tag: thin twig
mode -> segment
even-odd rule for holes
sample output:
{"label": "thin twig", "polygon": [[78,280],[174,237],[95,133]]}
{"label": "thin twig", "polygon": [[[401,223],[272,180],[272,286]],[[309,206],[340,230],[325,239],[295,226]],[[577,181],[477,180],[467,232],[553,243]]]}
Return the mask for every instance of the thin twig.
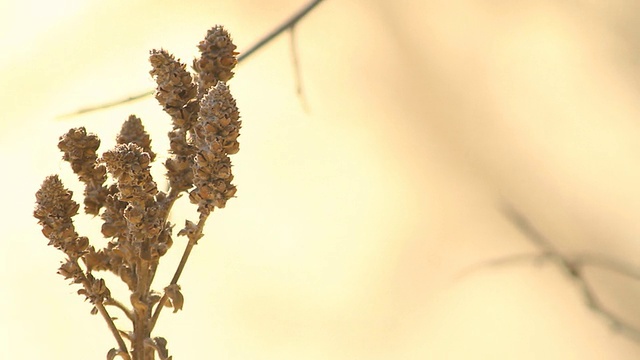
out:
{"label": "thin twig", "polygon": [[290,44],[292,60],[292,64],[294,75],[295,81],[296,93],[299,99],[304,110],[308,112],[308,105],[303,91],[302,78],[299,61],[298,55],[296,38],[295,31],[295,26],[291,26],[289,30],[290,36]]}
{"label": "thin twig", "polygon": [[[636,280],[640,280],[640,272],[611,259],[600,256],[584,255],[570,258],[560,252],[520,213],[512,207],[508,206],[503,209],[506,217],[524,233],[526,237],[541,248],[545,259],[552,260],[565,271],[569,278],[580,288],[584,302],[591,311],[599,315],[609,322],[615,330],[635,341],[640,342],[640,330],[608,309],[601,303],[584,275],[583,270],[587,265],[601,267]],[[485,263],[489,265],[506,263],[515,257],[509,257]]]}
{"label": "thin twig", "polygon": [[108,108],[127,103],[152,95],[155,91],[148,91],[143,93],[142,93],[128,97],[128,98],[116,100],[108,102],[98,105],[82,108],[74,112],[61,115],[56,118],[61,119],[72,117],[86,113]]}
{"label": "thin twig", "polygon": [[314,0],[309,3],[286,21],[281,25],[270,32],[243,53],[237,57],[239,62],[247,58],[255,52],[274,39],[288,29],[294,26],[306,15],[324,0]]}
{"label": "thin twig", "polygon": [[548,239],[543,236],[536,228],[532,226],[528,220],[514,208],[508,204],[504,204],[502,208],[503,215],[508,219],[528,237],[530,241],[542,248],[546,250],[558,253],[558,249],[555,248]]}
{"label": "thin twig", "polygon": [[525,261],[532,260],[536,262],[547,259],[551,254],[550,252],[543,252],[541,253],[525,253],[512,255],[505,257],[498,258],[477,264],[471,266],[463,270],[457,274],[456,278],[460,279],[469,275],[473,273],[482,268],[490,267],[494,267],[505,266]]}
{"label": "thin twig", "polygon": [[[279,26],[267,34],[238,56],[236,60],[240,63],[251,56],[255,52],[260,49],[280,35],[285,31],[292,28],[312,10],[324,0],[315,0],[311,1]],[[71,113],[64,114],[57,117],[59,119],[71,117],[86,113],[104,109],[127,103],[153,95],[156,90],[152,90],[122,99],[116,100],[101,104],[80,109]]]}
{"label": "thin twig", "polygon": [[585,265],[583,266],[589,265],[599,267],[628,277],[636,281],[640,281],[640,269],[632,267],[631,265],[622,263],[618,260],[616,260],[600,255],[586,254],[582,254],[576,257],[576,262]]}

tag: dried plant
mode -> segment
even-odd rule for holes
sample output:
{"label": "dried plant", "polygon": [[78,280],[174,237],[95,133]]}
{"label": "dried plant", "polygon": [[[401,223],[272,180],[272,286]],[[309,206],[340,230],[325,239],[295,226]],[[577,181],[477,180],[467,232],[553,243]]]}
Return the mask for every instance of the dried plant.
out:
{"label": "dried plant", "polygon": [[[215,208],[222,208],[236,194],[229,155],[239,151],[238,137],[241,124],[238,110],[226,82],[232,78],[237,59],[236,47],[224,27],[216,26],[208,31],[205,39],[198,46],[201,56],[193,62],[194,75],[186,70],[186,66],[165,50],[153,50],[150,55],[151,73],[157,84],[155,97],[172,119],[173,128],[169,133],[170,155],[164,164],[169,186],[167,192],[160,191],[150,172],[150,167],[156,156],[151,149],[151,140],[140,119],[132,115],[124,122],[115,147],[98,156],[99,138],[82,127],[72,129],[60,137],[58,146],[84,186],[84,213],[100,216],[102,222],[101,233],[110,240],[104,248],[97,249],[87,237],[77,234],[73,220],[81,206],[72,199],[72,192],[65,187],[57,175],[47,177],[36,194],[36,208],[34,212],[50,245],[64,252],[66,257],[57,272],[82,288],[77,292],[93,304],[92,314],[101,313],[117,343],[117,347],[108,351],[107,359],[121,358],[133,360],[170,359],[165,338],[151,336],[163,307],[170,307],[175,312],[181,309],[184,301],[178,281],[194,245],[202,238],[205,222]],[[187,221],[177,235],[186,237],[188,242],[171,282],[160,292],[151,288],[161,258],[171,247],[173,225],[168,220],[172,206],[184,192],[188,193],[190,203],[197,205],[198,221]],[[105,280],[96,276],[99,271],[110,271],[125,283],[131,293],[127,302],[114,299]],[[123,313],[132,325],[129,329],[117,328],[109,311],[114,308]]]}

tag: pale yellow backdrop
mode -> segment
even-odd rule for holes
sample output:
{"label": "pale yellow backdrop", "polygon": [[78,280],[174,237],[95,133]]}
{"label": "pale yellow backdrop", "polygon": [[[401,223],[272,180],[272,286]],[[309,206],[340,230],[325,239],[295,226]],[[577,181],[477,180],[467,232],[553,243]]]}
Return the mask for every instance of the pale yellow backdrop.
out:
{"label": "pale yellow backdrop", "polygon": [[[304,98],[297,97],[288,37],[282,37],[239,66],[230,84],[242,113],[241,152],[233,158],[238,193],[225,210],[215,212],[180,281],[186,298],[184,312],[162,314],[156,335],[166,337],[175,359],[632,359],[640,357],[640,346],[612,331],[606,322],[586,309],[577,289],[556,267],[523,262],[504,267],[486,268],[459,277],[468,268],[491,259],[536,249],[498,210],[502,201],[513,203],[566,253],[597,252],[640,267],[640,126],[637,6],[634,1],[457,1],[327,0],[297,27],[296,36]],[[0,359],[102,359],[114,343],[101,318],[89,314],[91,307],[56,273],[62,254],[47,246],[32,216],[34,193],[45,176],[57,172],[79,196],[81,189],[55,147],[59,135],[78,125],[100,134],[106,150],[129,113],[140,116],[152,135],[157,152],[164,152],[169,121],[152,98],[64,120],[55,117],[81,107],[132,95],[153,88],[146,57],[150,49],[164,47],[188,63],[196,54],[195,46],[212,24],[225,24],[241,50],[302,5],[305,1],[12,1],[0,1],[0,150],[2,205],[0,209]],[[640,284],[594,268],[589,274],[603,301],[620,315],[640,326]],[[184,243],[177,237],[156,288],[164,287]],[[78,220],[78,229],[101,245],[97,219]],[[176,206],[175,222],[195,216],[187,202]]]}

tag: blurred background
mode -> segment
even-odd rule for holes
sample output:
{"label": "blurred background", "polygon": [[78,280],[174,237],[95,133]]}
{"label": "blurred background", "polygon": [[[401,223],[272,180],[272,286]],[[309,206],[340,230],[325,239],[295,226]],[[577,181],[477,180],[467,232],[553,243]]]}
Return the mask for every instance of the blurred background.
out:
{"label": "blurred background", "polygon": [[[640,267],[640,200],[639,5],[632,1],[456,1],[326,0],[295,28],[303,96],[298,97],[289,36],[282,36],[239,65],[230,85],[242,115],[241,151],[232,158],[238,197],[211,217],[180,281],[186,301],[181,313],[163,312],[154,335],[166,337],[173,358],[250,359],[634,359],[640,356],[640,344],[622,336],[586,307],[579,290],[556,265],[525,260],[498,267],[476,267],[491,260],[539,250],[500,210],[506,202],[520,211],[565,254],[597,254]],[[59,115],[153,89],[147,58],[150,49],[163,47],[188,64],[197,54],[196,45],[213,24],[224,24],[241,51],[306,3],[300,0],[46,2],[47,0],[0,1],[0,79],[2,192],[0,258],[0,359],[102,359],[115,344],[101,317],[89,315],[91,307],[56,272],[63,254],[47,245],[32,214],[36,190],[47,175],[58,173],[80,203],[82,190],[57,148],[58,137],[72,127],[83,126],[102,137],[101,152],[111,147],[123,121],[131,114],[141,117],[163,162],[170,122],[153,97],[62,120]],[[585,273],[607,309],[640,327],[640,283],[593,265]],[[176,236],[172,251],[162,261],[156,288],[161,290],[171,277],[185,242]],[[101,247],[100,220],[77,216],[77,229]],[[179,226],[196,215],[187,200],[176,204],[173,221]],[[123,289],[105,274],[115,294]],[[155,167],[156,180],[162,184],[162,165]]]}

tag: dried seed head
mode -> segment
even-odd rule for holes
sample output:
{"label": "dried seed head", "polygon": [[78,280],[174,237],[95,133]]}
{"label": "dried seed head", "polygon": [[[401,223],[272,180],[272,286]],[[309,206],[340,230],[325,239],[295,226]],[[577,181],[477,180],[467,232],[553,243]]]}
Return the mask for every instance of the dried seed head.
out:
{"label": "dried seed head", "polygon": [[106,168],[96,162],[97,156],[96,151],[100,144],[100,140],[96,135],[87,133],[84,127],[70,129],[66,134],[61,136],[58,145],[59,149],[63,152],[63,159],[71,164],[72,169],[78,176],[81,181],[85,183],[84,200],[85,212],[89,214],[97,215],[100,209],[103,205],[107,195],[107,189],[103,185],[106,180]]}
{"label": "dried seed head", "polygon": [[118,194],[119,200],[130,203],[134,202],[145,203],[158,193],[156,184],[153,180],[150,173],[150,156],[139,146],[133,143],[119,144],[113,149],[104,153],[102,159],[105,163],[109,172],[117,179],[119,192]]}
{"label": "dried seed head", "polygon": [[239,144],[237,140],[241,126],[241,122],[239,119],[239,111],[227,85],[220,82],[215,87],[211,88],[201,102],[199,116],[199,122],[195,129],[197,143],[202,145],[207,144],[213,144],[215,139],[222,146],[225,153],[230,154],[234,154],[238,152],[239,148]]}
{"label": "dried seed head", "polygon": [[171,188],[179,192],[189,190],[193,185],[193,169],[192,171],[193,160],[191,157],[181,156],[167,159],[165,166],[167,170],[167,175]]}
{"label": "dried seed head", "polygon": [[151,161],[155,159],[156,154],[151,149],[151,140],[148,134],[145,130],[140,118],[139,118],[134,115],[130,115],[128,119],[124,122],[120,132],[116,138],[117,143],[120,144],[134,143],[143,149],[144,152],[148,153]]}
{"label": "dried seed head", "polygon": [[209,88],[216,85],[218,81],[226,82],[232,78],[234,74],[232,71],[237,63],[237,57],[236,47],[233,43],[229,33],[221,26],[217,25],[208,31],[205,38],[198,46],[201,53],[201,57],[193,61],[193,67],[198,74],[199,88],[199,98],[206,94]]}
{"label": "dried seed head", "polygon": [[76,215],[79,208],[79,204],[72,200],[72,192],[65,188],[57,175],[53,175],[46,178],[36,194],[36,208],[34,211],[34,217],[38,219],[43,228],[42,232],[50,241],[49,245],[55,246],[57,248],[64,251],[78,236],[73,225],[72,217]]}
{"label": "dried seed head", "polygon": [[100,145],[100,140],[95,134],[87,134],[85,127],[80,127],[71,129],[65,134],[61,136],[58,145],[59,149],[63,152],[63,159],[70,163],[73,171],[81,176],[81,180],[93,171],[97,157],[96,151]]}
{"label": "dried seed head", "polygon": [[198,122],[194,129],[195,136],[194,145],[199,151],[194,159],[194,183],[197,187],[190,194],[190,202],[200,205],[198,209],[203,214],[209,214],[215,207],[222,208],[226,206],[226,202],[235,195],[237,189],[231,182],[233,178],[230,159],[228,155],[237,153],[239,146],[237,139],[240,127],[239,112],[226,84],[219,82],[216,86],[210,89],[206,96],[202,99]]}
{"label": "dried seed head", "polygon": [[174,122],[174,126],[187,129],[191,127],[192,123],[195,119],[197,111],[192,100],[197,96],[197,86],[193,83],[191,74],[186,69],[186,65],[181,63],[166,51],[162,50],[152,50],[149,60],[153,68],[150,73],[154,78],[157,84],[155,96],[166,112],[171,115]]}
{"label": "dried seed head", "polygon": [[77,214],[79,206],[72,198],[73,192],[65,188],[63,184],[57,175],[46,177],[40,189],[36,193],[36,202],[37,206],[34,212],[34,216],[40,220],[44,221],[49,218],[59,219],[68,219]]}
{"label": "dried seed head", "polygon": [[127,224],[123,214],[127,204],[126,202],[118,200],[116,193],[117,193],[117,185],[112,185],[111,189],[111,194],[108,195],[105,201],[105,210],[101,216],[104,222],[101,229],[102,234],[106,237],[125,238],[127,230]]}
{"label": "dried seed head", "polygon": [[79,237],[75,230],[72,218],[78,213],[79,204],[72,200],[72,192],[65,188],[57,176],[50,176],[45,179],[40,189],[36,194],[36,208],[33,215],[39,220],[39,224],[43,227],[42,233],[50,240],[49,244],[66,253],[71,259],[75,259],[81,256],[89,246],[89,240],[85,237]]}
{"label": "dried seed head", "polygon": [[[108,170],[117,180],[118,200],[128,203],[121,214],[126,221],[126,234],[128,239],[138,244],[146,243],[150,239],[156,238],[162,229],[162,219],[158,205],[154,197],[158,192],[157,186],[151,177],[149,163],[149,155],[142,148],[134,143],[116,145],[115,149],[105,152],[102,158],[106,165]],[[137,256],[144,256],[147,260],[149,251],[148,246],[143,247],[136,244],[135,250]],[[119,233],[123,230],[103,227],[103,231]],[[115,216],[121,216],[118,212]]]}

